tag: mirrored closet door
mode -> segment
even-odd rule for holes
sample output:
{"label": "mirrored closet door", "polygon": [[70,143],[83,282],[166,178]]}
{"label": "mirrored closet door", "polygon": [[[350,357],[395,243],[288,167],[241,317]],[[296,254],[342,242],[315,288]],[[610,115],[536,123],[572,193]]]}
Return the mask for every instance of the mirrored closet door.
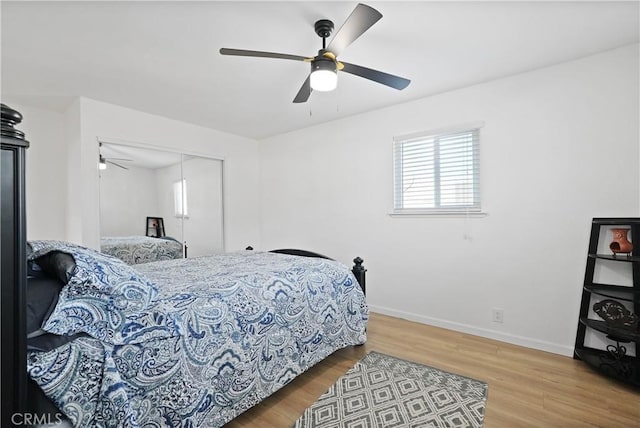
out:
{"label": "mirrored closet door", "polygon": [[188,255],[194,257],[223,251],[222,182],[222,161],[209,158],[187,155],[183,155],[182,164],[182,174],[184,213],[182,221],[184,239],[188,242]]}
{"label": "mirrored closet door", "polygon": [[166,151],[117,143],[100,142],[100,226],[102,251],[120,258],[131,264],[181,257],[194,257],[224,251],[223,235],[222,174],[223,161],[217,159],[176,152]]}

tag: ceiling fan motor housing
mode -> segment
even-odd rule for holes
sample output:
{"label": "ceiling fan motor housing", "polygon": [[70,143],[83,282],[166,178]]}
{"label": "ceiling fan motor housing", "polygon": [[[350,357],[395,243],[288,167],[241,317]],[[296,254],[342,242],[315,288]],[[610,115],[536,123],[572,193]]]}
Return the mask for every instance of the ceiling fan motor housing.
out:
{"label": "ceiling fan motor housing", "polygon": [[315,57],[311,63],[311,72],[319,70],[326,70],[334,72],[338,71],[337,70],[337,66],[335,60],[328,57],[322,55],[322,50],[319,55]]}
{"label": "ceiling fan motor housing", "polygon": [[330,36],[334,28],[333,22],[327,19],[323,19],[317,21],[314,26],[317,35],[324,39]]}

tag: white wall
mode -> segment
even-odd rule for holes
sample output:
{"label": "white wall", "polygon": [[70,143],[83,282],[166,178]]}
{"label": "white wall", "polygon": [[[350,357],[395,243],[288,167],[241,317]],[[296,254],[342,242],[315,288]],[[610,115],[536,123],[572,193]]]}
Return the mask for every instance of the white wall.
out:
{"label": "white wall", "polygon": [[[31,107],[3,99],[4,103],[17,110],[23,115],[23,122],[15,127],[25,133],[26,139],[31,143],[26,152],[26,198],[27,236],[29,240],[38,239],[67,239],[67,192],[68,182],[66,173],[68,164],[67,153],[68,141],[66,135],[66,121],[64,113]],[[37,192],[29,191],[38,188]]]}
{"label": "white wall", "polygon": [[[638,44],[575,61],[474,86],[275,137],[261,142],[262,240],[263,248],[296,247],[314,250],[348,262],[355,256],[362,256],[368,269],[368,299],[372,310],[559,353],[571,355],[576,330],[591,218],[598,216],[637,216],[639,212]],[[392,136],[480,121],[486,123],[481,132],[481,171],[483,206],[488,215],[480,218],[400,218],[388,216],[392,206]],[[491,323],[491,308],[504,309],[504,324]]]}
{"label": "white wall", "polygon": [[[65,113],[65,132],[64,137],[66,144],[57,148],[62,153],[66,153],[67,161],[65,165],[66,169],[67,188],[66,191],[66,204],[65,208],[67,225],[66,238],[65,240],[81,244],[83,243],[83,217],[84,213],[83,198],[84,194],[82,172],[80,166],[82,159],[81,116],[81,111],[80,98],[74,100]],[[31,188],[27,187],[27,192],[39,193],[41,188]],[[61,189],[61,198],[64,192]]]}

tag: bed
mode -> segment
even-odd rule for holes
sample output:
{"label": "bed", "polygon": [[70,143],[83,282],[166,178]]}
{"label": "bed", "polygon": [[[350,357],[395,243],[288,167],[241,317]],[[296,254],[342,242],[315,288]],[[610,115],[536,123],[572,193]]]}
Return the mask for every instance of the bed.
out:
{"label": "bed", "polygon": [[[72,244],[55,241],[31,241],[29,258],[33,272],[28,282],[28,338],[27,369],[30,377],[74,426],[128,427],[149,426],[219,427],[259,402],[338,349],[365,343],[368,312],[363,291],[354,273],[364,282],[362,260],[358,258],[353,272],[341,263],[310,253],[242,251],[194,258],[159,261],[131,266],[112,256]],[[47,283],[36,290],[34,277]],[[53,297],[39,296],[44,290]]]}
{"label": "bed", "polygon": [[122,237],[103,237],[100,242],[101,252],[114,256],[131,265],[145,263],[154,261],[175,259],[183,257],[183,246],[178,240],[168,237],[130,236]]}

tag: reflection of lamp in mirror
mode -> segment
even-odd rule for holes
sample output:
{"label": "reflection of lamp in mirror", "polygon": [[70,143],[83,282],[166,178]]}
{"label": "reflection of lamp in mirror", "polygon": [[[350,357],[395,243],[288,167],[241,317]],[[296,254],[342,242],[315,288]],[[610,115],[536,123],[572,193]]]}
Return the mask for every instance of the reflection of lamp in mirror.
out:
{"label": "reflection of lamp in mirror", "polygon": [[99,158],[99,170],[105,170],[107,169],[107,165],[105,160],[103,156],[100,153]]}

